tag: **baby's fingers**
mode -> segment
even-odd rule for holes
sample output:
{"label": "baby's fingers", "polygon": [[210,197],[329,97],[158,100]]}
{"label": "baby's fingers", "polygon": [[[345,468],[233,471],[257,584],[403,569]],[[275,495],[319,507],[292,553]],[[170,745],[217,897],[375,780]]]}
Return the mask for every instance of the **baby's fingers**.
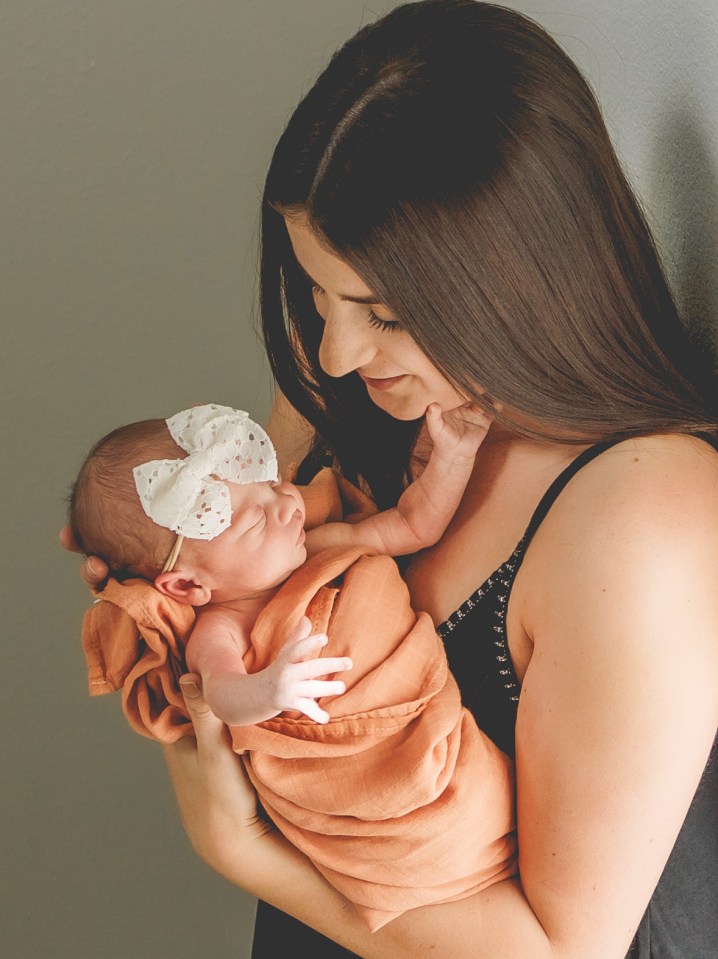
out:
{"label": "baby's fingers", "polygon": [[299,690],[302,699],[307,698],[317,699],[322,697],[342,695],[346,689],[345,682],[337,680],[333,681],[312,680],[308,680],[301,683]]}
{"label": "baby's fingers", "polygon": [[439,403],[431,403],[427,408],[425,414],[426,425],[431,438],[434,443],[444,427],[444,417]]}
{"label": "baby's fingers", "polygon": [[313,699],[302,699],[297,700],[295,708],[311,719],[320,724],[326,724],[329,720],[329,714],[320,708]]}
{"label": "baby's fingers", "polygon": [[286,643],[281,652],[280,656],[290,663],[299,663],[311,657],[315,657],[321,648],[327,645],[328,639],[325,634],[318,633],[303,637],[295,642],[290,641]]}
{"label": "baby's fingers", "polygon": [[349,657],[326,657],[328,658],[312,659],[296,664],[293,674],[297,680],[308,680],[327,675],[352,669],[353,663]]}
{"label": "baby's fingers", "polygon": [[465,422],[488,429],[492,421],[488,413],[481,407],[474,403],[467,403],[456,410],[457,415]]}

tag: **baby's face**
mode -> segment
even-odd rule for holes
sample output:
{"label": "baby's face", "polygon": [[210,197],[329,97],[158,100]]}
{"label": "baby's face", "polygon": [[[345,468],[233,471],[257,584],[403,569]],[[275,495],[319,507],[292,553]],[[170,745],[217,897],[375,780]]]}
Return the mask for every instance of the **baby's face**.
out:
{"label": "baby's face", "polygon": [[204,543],[196,543],[196,559],[209,571],[213,602],[225,602],[250,596],[278,585],[306,560],[304,524],[305,514],[304,501],[295,486],[281,480],[277,483],[227,484],[231,493],[232,525],[212,541]]}

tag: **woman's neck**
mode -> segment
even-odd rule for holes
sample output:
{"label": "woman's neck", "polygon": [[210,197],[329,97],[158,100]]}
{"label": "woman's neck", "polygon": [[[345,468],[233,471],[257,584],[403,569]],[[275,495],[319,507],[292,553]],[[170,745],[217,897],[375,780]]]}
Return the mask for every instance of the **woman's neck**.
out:
{"label": "woman's neck", "polygon": [[416,608],[424,609],[439,623],[464,601],[515,549],[540,499],[556,477],[586,446],[538,440],[493,425],[479,450],[471,478],[458,510],[439,543],[415,557],[405,575]]}

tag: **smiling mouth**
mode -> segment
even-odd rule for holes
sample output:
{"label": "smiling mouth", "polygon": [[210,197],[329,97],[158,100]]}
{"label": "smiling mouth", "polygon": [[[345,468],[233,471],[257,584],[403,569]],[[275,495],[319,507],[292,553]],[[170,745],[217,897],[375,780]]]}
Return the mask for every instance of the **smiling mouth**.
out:
{"label": "smiling mouth", "polygon": [[360,378],[364,381],[367,386],[372,389],[382,391],[388,390],[403,380],[407,374],[402,374],[394,377],[378,378],[372,378],[360,373],[359,374]]}

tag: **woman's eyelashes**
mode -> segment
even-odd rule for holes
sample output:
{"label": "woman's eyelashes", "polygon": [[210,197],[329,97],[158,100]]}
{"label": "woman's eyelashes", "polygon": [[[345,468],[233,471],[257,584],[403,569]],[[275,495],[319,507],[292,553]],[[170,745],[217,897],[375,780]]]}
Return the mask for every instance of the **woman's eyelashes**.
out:
{"label": "woman's eyelashes", "polygon": [[325,290],[318,285],[313,283],[312,282],[311,287],[312,294],[315,299],[315,303],[317,297],[321,297],[325,295]]}
{"label": "woman's eyelashes", "polygon": [[[401,324],[396,320],[385,319],[377,316],[373,310],[369,308],[368,313],[368,321],[371,326],[382,331],[389,332],[393,332],[401,329]],[[316,303],[316,298],[320,297],[325,295],[325,290],[316,284],[312,284],[311,288]]]}
{"label": "woman's eyelashes", "polygon": [[379,317],[371,310],[369,310],[369,322],[371,326],[386,332],[393,332],[398,331],[401,327],[399,321],[393,320],[383,319]]}

